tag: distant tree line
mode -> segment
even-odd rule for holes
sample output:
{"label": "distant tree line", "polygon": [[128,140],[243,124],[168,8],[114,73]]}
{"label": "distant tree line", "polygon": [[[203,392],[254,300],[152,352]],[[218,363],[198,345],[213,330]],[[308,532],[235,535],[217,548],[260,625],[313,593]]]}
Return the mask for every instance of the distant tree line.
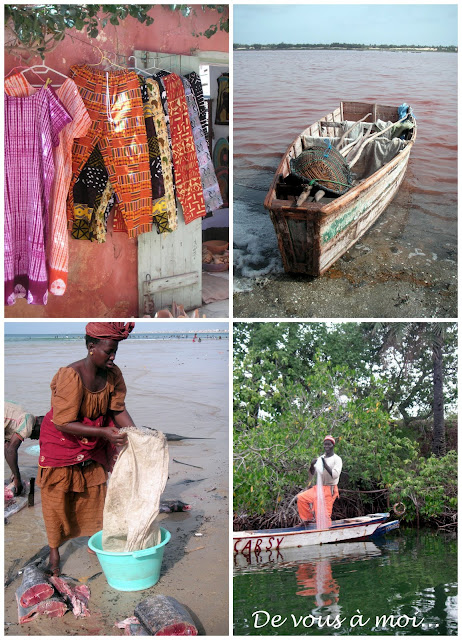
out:
{"label": "distant tree line", "polygon": [[282,42],[277,44],[245,44],[235,43],[233,46],[234,50],[242,49],[245,50],[275,50],[298,49],[333,49],[356,50],[372,50],[376,49],[393,50],[407,50],[420,51],[429,49],[433,51],[444,52],[458,52],[458,47],[454,45],[450,46],[427,46],[408,44],[397,45],[383,44],[371,45],[373,44],[339,43],[335,42],[330,44],[322,44],[302,43],[292,44]]}

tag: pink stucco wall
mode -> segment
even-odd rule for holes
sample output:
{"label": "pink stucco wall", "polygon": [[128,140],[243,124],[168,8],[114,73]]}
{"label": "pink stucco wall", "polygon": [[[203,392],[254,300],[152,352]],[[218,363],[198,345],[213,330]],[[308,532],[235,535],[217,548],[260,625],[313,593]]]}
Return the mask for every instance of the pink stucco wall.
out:
{"label": "pink stucco wall", "polygon": [[[103,245],[70,238],[69,282],[66,294],[62,297],[50,296],[46,307],[27,305],[24,300],[17,301],[15,305],[5,308],[5,317],[138,317],[137,268],[137,241],[122,233],[113,233],[109,226],[107,240]],[[114,54],[129,56],[136,50],[158,51],[172,54],[191,55],[196,51],[229,51],[228,34],[219,31],[211,38],[197,37],[192,34],[202,32],[219,20],[218,12],[208,9],[204,13],[198,4],[194,15],[187,17],[158,5],[148,13],[155,19],[153,25],[145,26],[129,16],[118,27],[108,24],[95,40],[91,40],[84,32],[71,31],[45,59],[45,64],[67,75],[72,64],[97,63],[101,58],[101,54],[92,44],[97,46],[115,60]],[[5,75],[16,66],[22,64],[19,58],[5,52]],[[40,58],[34,58],[29,64],[41,64]]]}

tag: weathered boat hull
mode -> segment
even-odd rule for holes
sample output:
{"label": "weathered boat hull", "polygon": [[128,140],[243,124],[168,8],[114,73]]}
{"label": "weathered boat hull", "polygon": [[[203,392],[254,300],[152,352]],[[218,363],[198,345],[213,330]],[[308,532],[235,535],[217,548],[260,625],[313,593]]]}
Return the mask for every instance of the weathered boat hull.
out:
{"label": "weathered boat hull", "polygon": [[389,513],[383,513],[357,518],[333,522],[330,528],[318,530],[314,528],[302,529],[298,527],[293,528],[255,531],[233,532],[234,553],[247,553],[252,552],[257,553],[296,547],[309,546],[364,539],[372,535],[377,528],[389,517]]}
{"label": "weathered boat hull", "polygon": [[[325,204],[319,203],[306,203],[298,207],[294,199],[277,199],[277,189],[282,179],[290,173],[289,160],[300,154],[303,149],[302,136],[312,134],[319,135],[320,121],[307,129],[295,140],[284,155],[264,204],[268,210],[277,235],[279,248],[285,271],[319,276],[328,269],[365,234],[388,206],[396,194],[403,180],[416,134],[416,125],[408,145],[390,161],[360,184],[343,195]],[[362,115],[375,107],[375,116],[381,108],[384,115],[389,117],[394,108],[364,104],[362,113],[359,106],[362,103],[342,103],[341,108],[326,116],[323,121],[340,122],[348,105],[353,104],[357,107],[354,117]]]}

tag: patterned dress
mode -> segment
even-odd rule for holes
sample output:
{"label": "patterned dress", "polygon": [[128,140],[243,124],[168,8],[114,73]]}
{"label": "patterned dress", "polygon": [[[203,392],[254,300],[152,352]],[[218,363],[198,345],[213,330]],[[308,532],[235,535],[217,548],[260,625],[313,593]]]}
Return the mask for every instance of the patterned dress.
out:
{"label": "patterned dress", "polygon": [[[67,225],[66,202],[70,183],[72,176],[72,146],[75,139],[85,135],[91,124],[91,120],[74,82],[68,77],[57,90],[56,94],[72,118],[72,122],[65,126],[60,133],[60,145],[53,150],[54,155],[55,173],[50,202],[49,217],[50,221],[48,237],[46,243],[49,285],[49,292],[55,295],[60,296],[64,294],[67,286],[69,254],[69,246]],[[37,89],[30,84],[20,72],[5,79],[5,92],[12,96],[28,96],[36,93]]]}
{"label": "patterned dress", "polygon": [[202,186],[205,205],[207,213],[211,213],[219,208],[223,205],[223,201],[212,161],[210,155],[206,138],[201,125],[199,108],[190,84],[186,78],[182,77],[185,94],[198,162]]}
{"label": "patterned dress", "polygon": [[166,89],[172,142],[172,151],[176,185],[176,195],[182,206],[184,215],[185,225],[196,219],[205,216],[206,212],[199,167],[183,84],[181,78],[177,75],[172,73],[162,79]]}
{"label": "patterned dress", "polygon": [[5,96],[5,237],[4,256],[5,304],[13,305],[17,298],[26,298],[29,304],[46,304],[48,296],[48,278],[46,262],[46,241],[49,225],[49,209],[55,171],[53,148],[60,144],[59,133],[72,119],[52,88],[44,86],[33,95],[23,97]]}

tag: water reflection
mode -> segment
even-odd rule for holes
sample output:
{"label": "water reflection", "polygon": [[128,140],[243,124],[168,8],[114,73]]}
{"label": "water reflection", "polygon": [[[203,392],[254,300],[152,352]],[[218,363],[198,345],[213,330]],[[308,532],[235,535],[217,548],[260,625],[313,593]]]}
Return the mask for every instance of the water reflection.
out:
{"label": "water reflection", "polygon": [[[378,538],[374,541],[348,542],[295,549],[274,550],[267,552],[240,554],[234,555],[234,634],[239,635],[442,635],[457,635],[457,541],[456,537],[426,530],[416,531],[407,529],[389,538]],[[363,627],[349,625],[359,611],[366,622]],[[309,618],[320,622],[310,625],[299,622]],[[284,621],[273,626],[271,621],[279,617]],[[340,620],[341,624],[332,627],[334,620]]]}
{"label": "water reflection", "polygon": [[[312,614],[316,615],[322,606],[324,614],[336,615],[340,613],[340,587],[332,572],[332,564],[362,560],[381,555],[381,548],[371,541],[361,541],[357,542],[348,542],[299,548],[244,553],[234,554],[234,574],[264,571],[268,569],[281,570],[289,568],[294,568],[296,595],[310,598],[309,605],[313,607]],[[394,541],[390,540],[386,542],[393,545]]]}

